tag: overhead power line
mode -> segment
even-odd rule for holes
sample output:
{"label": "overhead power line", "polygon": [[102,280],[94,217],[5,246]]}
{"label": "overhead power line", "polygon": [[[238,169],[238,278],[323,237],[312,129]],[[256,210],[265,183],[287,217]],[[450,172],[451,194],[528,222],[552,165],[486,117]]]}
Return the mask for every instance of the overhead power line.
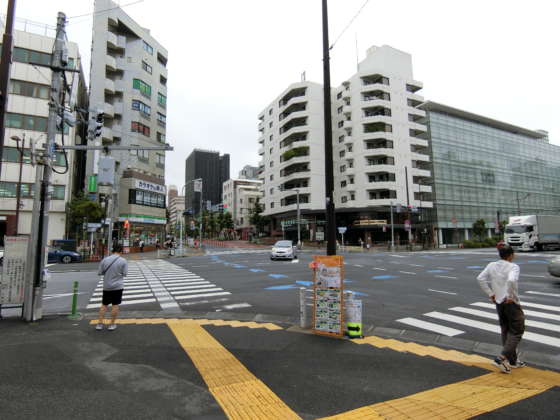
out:
{"label": "overhead power line", "polygon": [[362,5],[358,11],[335,40],[330,46],[328,50],[332,50],[335,45],[338,41],[352,24],[355,20],[358,17],[369,2],[369,0],[366,0],[363,5]]}
{"label": "overhead power line", "polygon": [[113,10],[125,7],[143,2],[145,0],[138,0],[133,2],[132,2],[122,5],[102,10],[96,12],[88,13],[80,15],[68,17],[67,20],[80,18],[83,17],[87,17],[102,13]]}

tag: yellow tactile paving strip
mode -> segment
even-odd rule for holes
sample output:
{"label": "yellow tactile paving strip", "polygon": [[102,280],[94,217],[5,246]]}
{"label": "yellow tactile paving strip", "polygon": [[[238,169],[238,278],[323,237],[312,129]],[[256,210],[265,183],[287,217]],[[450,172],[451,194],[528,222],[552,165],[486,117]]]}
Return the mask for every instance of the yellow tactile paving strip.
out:
{"label": "yellow tactile paving strip", "polygon": [[[281,400],[261,381],[250,372],[226,349],[201,326],[206,325],[257,328],[275,330],[283,329],[275,324],[247,322],[199,319],[118,319],[118,324],[167,324],[200,373],[212,394],[230,419],[301,419],[298,415]],[[471,379],[425,391],[405,397],[363,407],[323,419],[351,420],[360,419],[466,419],[492,411],[544,392],[553,387],[560,386],[560,373],[526,367],[515,371],[510,375],[494,372]],[[437,359],[497,371],[489,359],[476,355],[408,342],[372,336],[352,341],[361,345],[365,344]]]}
{"label": "yellow tactile paving strip", "polygon": [[196,322],[187,320],[178,320],[167,323],[182,347],[186,351],[208,386],[209,390],[230,419],[279,419],[301,419],[298,415],[293,411],[280,399],[261,381],[250,372],[226,349]]}
{"label": "yellow tactile paving strip", "polygon": [[409,396],[364,407],[334,416],[324,418],[323,420],[388,419],[466,419],[489,412],[539,394],[555,386],[560,386],[560,374],[526,367],[515,371],[510,375],[499,373],[492,373],[460,382],[436,388]]}
{"label": "yellow tactile paving strip", "polygon": [[[284,328],[271,323],[259,323],[253,322],[233,321],[198,319],[192,319],[162,318],[144,318],[146,319],[139,318],[129,319],[123,318],[125,319],[117,319],[115,324],[135,324],[139,325],[152,324],[166,324],[170,322],[184,321],[188,321],[196,323],[200,325],[228,326],[233,327],[244,327],[252,329],[256,329],[263,328],[272,331],[277,330],[281,330]],[[89,324],[97,324],[97,320],[91,320]],[[105,319],[105,324],[109,324],[109,320]]]}

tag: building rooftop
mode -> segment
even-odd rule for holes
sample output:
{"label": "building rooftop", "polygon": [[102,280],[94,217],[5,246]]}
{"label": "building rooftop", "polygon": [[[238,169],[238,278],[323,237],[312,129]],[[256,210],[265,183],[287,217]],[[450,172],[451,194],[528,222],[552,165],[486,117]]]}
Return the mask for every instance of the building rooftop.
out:
{"label": "building rooftop", "polygon": [[537,139],[544,139],[548,140],[548,133],[543,130],[532,130],[510,124],[476,114],[439,103],[431,101],[427,101],[417,107],[421,109],[441,113],[479,123],[498,129],[510,132],[514,134],[518,134]]}

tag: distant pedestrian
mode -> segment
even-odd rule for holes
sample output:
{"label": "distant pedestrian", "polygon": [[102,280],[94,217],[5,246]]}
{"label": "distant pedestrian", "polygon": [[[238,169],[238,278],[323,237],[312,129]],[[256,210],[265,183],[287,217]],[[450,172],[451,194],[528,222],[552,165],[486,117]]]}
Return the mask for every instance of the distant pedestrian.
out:
{"label": "distant pedestrian", "polygon": [[501,260],[489,263],[485,269],[480,273],[477,279],[482,289],[496,305],[501,330],[502,348],[501,354],[496,357],[493,362],[504,373],[511,373],[511,368],[525,367],[525,363],[518,359],[517,349],[525,329],[525,318],[518,295],[518,281],[520,272],[519,265],[512,263],[514,252],[510,246],[504,246],[498,250]]}
{"label": "distant pedestrian", "polygon": [[139,244],[140,250],[140,252],[144,252],[144,241],[142,240],[140,240]]}
{"label": "distant pedestrian", "polygon": [[103,285],[102,304],[99,311],[99,319],[95,330],[102,330],[104,325],[104,317],[109,305],[112,305],[111,312],[111,322],[107,330],[113,331],[117,327],[115,322],[119,311],[119,305],[121,304],[124,287],[124,278],[128,273],[128,262],[121,256],[122,252],[122,247],[119,243],[113,246],[113,254],[103,259],[100,264],[98,274],[103,276]]}

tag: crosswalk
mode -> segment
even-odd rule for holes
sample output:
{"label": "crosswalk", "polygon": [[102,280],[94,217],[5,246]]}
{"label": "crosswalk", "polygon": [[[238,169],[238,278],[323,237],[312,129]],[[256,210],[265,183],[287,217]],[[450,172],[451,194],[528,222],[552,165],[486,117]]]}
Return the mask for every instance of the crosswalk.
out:
{"label": "crosswalk", "polygon": [[[214,300],[218,302],[226,302],[231,293],[190,271],[181,267],[163,260],[144,260],[129,262],[128,276],[124,279],[124,289],[122,305],[126,306],[144,304],[151,304],[159,306],[163,310],[180,310],[181,306],[191,306],[198,303],[208,303]],[[102,300],[103,280],[100,279],[86,308],[91,309],[99,308]],[[234,303],[232,308],[252,306],[246,303]]]}
{"label": "crosswalk", "polygon": [[[425,313],[421,316],[416,318],[410,317],[399,319],[396,321],[402,324],[448,336],[468,335],[469,331],[478,330],[500,334],[498,319],[494,304],[485,302],[474,302],[466,306],[457,306],[448,308],[447,311],[433,311]],[[526,320],[526,330],[523,336],[523,340],[534,342],[560,348],[560,306],[524,301],[522,305]],[[557,294],[533,291],[528,291],[527,294],[555,298]]]}

